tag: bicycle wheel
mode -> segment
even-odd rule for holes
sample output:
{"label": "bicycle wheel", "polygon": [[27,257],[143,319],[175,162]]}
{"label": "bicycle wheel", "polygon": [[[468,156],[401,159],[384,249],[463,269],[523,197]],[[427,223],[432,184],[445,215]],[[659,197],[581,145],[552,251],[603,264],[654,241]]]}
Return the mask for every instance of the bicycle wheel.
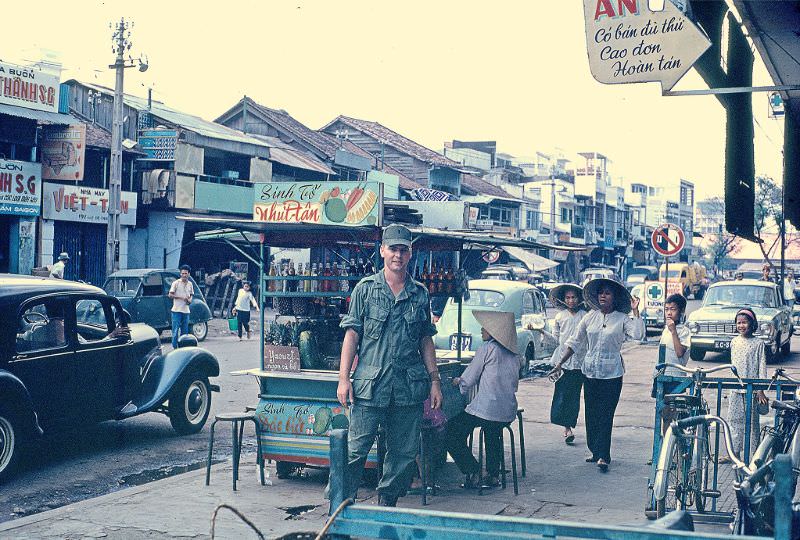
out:
{"label": "bicycle wheel", "polygon": [[709,467],[711,459],[709,441],[709,433],[706,425],[699,425],[695,433],[697,442],[695,450],[696,455],[695,466],[690,475],[690,483],[692,487],[695,509],[700,513],[705,512],[706,506],[706,493],[709,476]]}
{"label": "bicycle wheel", "polygon": [[668,461],[669,465],[666,471],[667,477],[667,488],[665,498],[656,501],[656,517],[661,518],[668,512],[680,508],[684,493],[683,482],[683,472],[682,445],[679,440],[672,451]]}

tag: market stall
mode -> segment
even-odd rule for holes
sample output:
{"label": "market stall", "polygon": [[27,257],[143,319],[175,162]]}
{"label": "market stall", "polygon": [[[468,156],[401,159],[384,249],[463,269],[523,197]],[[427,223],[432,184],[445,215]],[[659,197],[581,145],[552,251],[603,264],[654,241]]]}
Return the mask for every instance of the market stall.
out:
{"label": "market stall", "polygon": [[[215,229],[195,234],[195,240],[229,243],[251,258],[260,267],[261,343],[260,366],[241,373],[258,377],[260,393],[255,415],[260,423],[263,458],[276,461],[279,476],[285,476],[301,466],[327,467],[329,463],[329,430],[349,426],[348,411],[339,404],[336,397],[339,361],[344,332],[339,326],[340,317],[347,312],[350,292],[361,277],[358,261],[352,271],[350,260],[368,259],[373,269],[381,269],[378,253],[381,231],[378,220],[371,224],[345,226],[328,223],[276,223],[257,220],[231,220],[189,216],[179,216]],[[467,281],[460,264],[471,252],[465,248],[479,246],[492,249],[505,245],[532,247],[531,243],[517,238],[412,227],[415,249],[451,253],[450,272],[429,273],[423,282],[432,296],[453,297],[460,305]],[[463,398],[451,381],[463,371],[459,346],[451,356],[448,351],[437,351],[444,400],[443,410],[447,419],[459,414],[465,405]],[[312,248],[311,271],[278,269],[269,263],[268,248]],[[265,309],[272,298],[278,314],[272,320],[264,320]],[[379,460],[374,449],[368,459],[367,468],[375,468]],[[365,261],[362,272],[372,271]]]}

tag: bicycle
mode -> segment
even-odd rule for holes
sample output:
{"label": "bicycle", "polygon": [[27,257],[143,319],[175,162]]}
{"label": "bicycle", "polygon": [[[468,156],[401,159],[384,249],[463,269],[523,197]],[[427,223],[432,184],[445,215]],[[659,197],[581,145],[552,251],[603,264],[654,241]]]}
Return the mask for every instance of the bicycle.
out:
{"label": "bicycle", "polygon": [[[775,426],[763,427],[761,440],[752,457],[750,463],[751,467],[758,468],[778,454],[790,452],[797,429],[800,424],[800,404],[794,400],[779,400],[771,402],[771,406],[776,412],[776,421]],[[788,376],[783,368],[777,368],[770,381],[769,390],[779,377],[795,384],[800,388],[800,381]],[[793,456],[793,463],[797,461]]]}
{"label": "bicycle", "polygon": [[[653,490],[656,506],[656,518],[664,517],[668,509],[684,510],[693,506],[699,512],[704,512],[706,499],[720,496],[720,491],[708,489],[709,469],[711,458],[707,425],[698,422],[695,428],[685,434],[668,429],[662,443],[653,484]],[[732,364],[728,364],[707,368],[687,368],[679,364],[663,363],[656,366],[656,371],[662,371],[666,367],[673,367],[692,376],[692,382],[688,394],[669,394],[664,397],[664,404],[679,421],[686,418],[708,415],[709,409],[707,402],[702,398],[702,384],[708,375],[717,371],[729,369],[743,386],[736,369]]]}

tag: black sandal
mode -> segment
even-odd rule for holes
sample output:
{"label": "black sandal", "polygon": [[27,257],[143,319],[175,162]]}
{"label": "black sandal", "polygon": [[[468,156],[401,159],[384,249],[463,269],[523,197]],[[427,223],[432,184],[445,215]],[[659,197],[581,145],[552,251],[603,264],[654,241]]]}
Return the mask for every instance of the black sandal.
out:
{"label": "black sandal", "polygon": [[585,460],[586,463],[597,463],[599,460],[600,459],[593,456],[590,457],[587,457]]}
{"label": "black sandal", "polygon": [[565,437],[565,442],[567,445],[571,445],[573,444],[575,439],[575,435],[573,434],[570,435]]}
{"label": "black sandal", "polygon": [[604,473],[608,471],[609,465],[608,463],[603,460],[597,460],[597,465],[600,471]]}

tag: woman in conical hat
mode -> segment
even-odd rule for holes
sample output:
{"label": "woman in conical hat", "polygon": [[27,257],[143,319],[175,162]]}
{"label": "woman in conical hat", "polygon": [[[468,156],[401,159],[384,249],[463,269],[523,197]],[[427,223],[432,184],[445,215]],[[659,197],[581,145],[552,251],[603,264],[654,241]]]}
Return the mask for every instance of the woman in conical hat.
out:
{"label": "woman in conical hat", "polygon": [[641,340],[646,329],[638,311],[639,299],[631,296],[622,284],[611,279],[599,278],[588,281],[584,288],[584,298],[591,311],[580,321],[574,335],[566,341],[562,357],[550,373],[552,377],[560,375],[563,366],[575,352],[585,347],[587,351],[582,366],[584,377],[584,410],[588,445],[591,455],[586,461],[597,465],[602,472],[607,472],[611,459],[611,440],[614,415],[621,391],[625,369],[620,352],[623,343],[628,340]]}
{"label": "woman in conical hat", "polygon": [[[550,414],[551,423],[564,427],[564,443],[571,445],[575,439],[573,429],[576,425],[580,407],[580,398],[584,377],[581,369],[584,356],[586,352],[584,348],[580,348],[562,365],[563,375],[556,380]],[[555,315],[553,335],[559,344],[551,357],[551,361],[554,365],[561,359],[567,340],[574,335],[578,325],[586,312],[582,307],[583,303],[583,288],[573,284],[561,284],[551,290],[550,295],[550,301],[554,306],[564,308]]]}
{"label": "woman in conical hat", "polygon": [[514,313],[508,312],[485,311],[472,311],[473,316],[481,325],[481,336],[484,343],[477,351],[472,361],[460,377],[453,380],[453,384],[458,386],[464,395],[477,386],[477,393],[462,413],[448,422],[447,449],[459,468],[466,476],[464,487],[469,488],[477,487],[480,480],[478,464],[466,442],[469,435],[478,425],[484,428],[486,447],[486,463],[487,477],[482,480],[484,486],[496,486],[499,482],[499,473],[503,450],[500,439],[502,429],[516,418],[517,402],[515,395],[518,385],[520,362]]}

